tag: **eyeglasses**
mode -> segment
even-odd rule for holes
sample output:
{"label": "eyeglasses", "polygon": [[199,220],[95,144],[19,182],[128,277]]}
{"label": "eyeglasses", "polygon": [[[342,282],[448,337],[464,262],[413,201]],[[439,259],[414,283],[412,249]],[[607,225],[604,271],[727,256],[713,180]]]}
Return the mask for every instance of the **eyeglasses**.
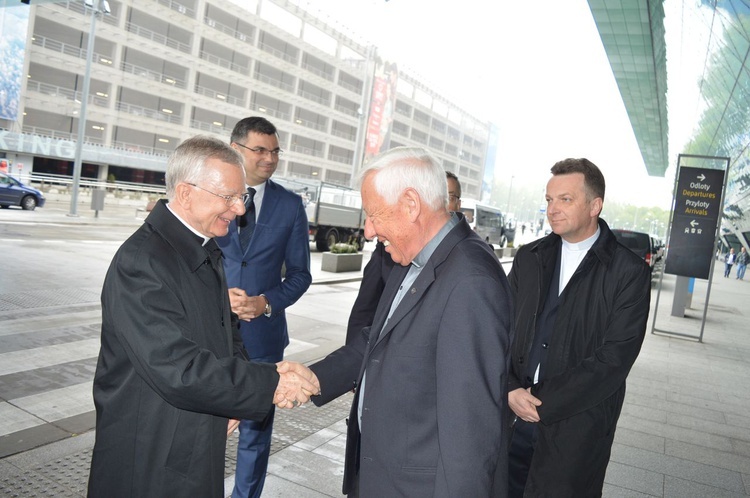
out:
{"label": "eyeglasses", "polygon": [[218,194],[203,188],[192,183],[186,183],[189,185],[221,198],[225,201],[227,207],[231,207],[238,201],[244,204],[246,204],[249,197],[249,193],[245,193],[237,195],[224,195]]}
{"label": "eyeglasses", "polygon": [[449,194],[448,197],[450,201],[454,201],[460,200],[460,196],[453,194]]}
{"label": "eyeglasses", "polygon": [[267,154],[277,157],[281,155],[284,151],[278,148],[271,150],[267,149],[263,147],[248,147],[244,145],[237,142],[233,142],[237,145],[253,152],[259,155],[264,156]]}

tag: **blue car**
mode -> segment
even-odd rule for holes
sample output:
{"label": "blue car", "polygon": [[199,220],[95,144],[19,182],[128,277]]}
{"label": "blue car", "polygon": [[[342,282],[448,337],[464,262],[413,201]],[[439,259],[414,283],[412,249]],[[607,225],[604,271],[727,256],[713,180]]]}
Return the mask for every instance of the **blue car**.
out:
{"label": "blue car", "polygon": [[37,206],[42,207],[45,202],[45,198],[39,190],[23,185],[19,180],[4,173],[0,173],[0,207],[5,208],[12,206],[19,206],[25,210],[34,210]]}

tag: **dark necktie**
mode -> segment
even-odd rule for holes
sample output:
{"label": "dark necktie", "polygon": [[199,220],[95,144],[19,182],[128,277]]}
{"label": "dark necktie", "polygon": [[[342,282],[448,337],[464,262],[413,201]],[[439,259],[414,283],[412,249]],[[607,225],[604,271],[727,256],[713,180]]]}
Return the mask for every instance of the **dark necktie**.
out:
{"label": "dark necktie", "polygon": [[255,189],[251,187],[248,187],[249,198],[246,204],[246,212],[241,218],[239,224],[240,229],[239,236],[242,250],[244,252],[249,244],[251,238],[256,224],[255,207],[254,201]]}

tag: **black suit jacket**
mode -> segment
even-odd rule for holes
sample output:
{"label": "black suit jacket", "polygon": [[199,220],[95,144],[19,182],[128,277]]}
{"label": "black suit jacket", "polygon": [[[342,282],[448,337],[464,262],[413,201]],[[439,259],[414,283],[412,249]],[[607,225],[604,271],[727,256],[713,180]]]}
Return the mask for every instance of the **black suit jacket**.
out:
{"label": "black suit jacket", "polygon": [[229,307],[227,290],[222,271],[216,271],[211,263],[211,248],[220,251],[213,240],[204,247],[201,240],[178,220],[161,200],[143,224],[118,250],[107,273],[102,293],[102,343],[95,375],[93,395],[97,414],[96,433],[89,483],[89,497],[149,497],[182,496],[223,497],[223,478],[227,417],[262,420],[270,410],[278,378],[274,365],[248,362]]}
{"label": "black suit jacket", "polygon": [[386,286],[371,329],[311,367],[321,382],[322,394],[314,399],[315,404],[323,404],[359,385],[366,370],[361,432],[357,408],[360,392],[356,393],[349,419],[343,491],[349,494],[357,484],[360,497],[406,496],[411,497],[470,497],[505,496],[507,492],[507,375],[512,311],[508,283],[496,257],[462,218],[441,242],[383,330],[390,305],[409,267],[395,266]]}

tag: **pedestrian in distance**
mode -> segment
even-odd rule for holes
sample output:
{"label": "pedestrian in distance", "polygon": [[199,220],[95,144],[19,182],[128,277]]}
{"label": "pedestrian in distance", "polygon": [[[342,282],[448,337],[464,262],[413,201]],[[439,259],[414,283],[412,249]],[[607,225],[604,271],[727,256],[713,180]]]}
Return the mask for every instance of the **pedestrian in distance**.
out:
{"label": "pedestrian in distance", "polygon": [[726,254],[724,258],[725,266],[724,277],[727,278],[730,276],[732,267],[735,262],[736,257],[734,248],[730,248],[730,251]]}
{"label": "pedestrian in distance", "polygon": [[740,280],[744,280],[744,277],[749,258],[748,254],[744,246],[740,250],[740,254],[736,258],[737,269],[736,278]]}

